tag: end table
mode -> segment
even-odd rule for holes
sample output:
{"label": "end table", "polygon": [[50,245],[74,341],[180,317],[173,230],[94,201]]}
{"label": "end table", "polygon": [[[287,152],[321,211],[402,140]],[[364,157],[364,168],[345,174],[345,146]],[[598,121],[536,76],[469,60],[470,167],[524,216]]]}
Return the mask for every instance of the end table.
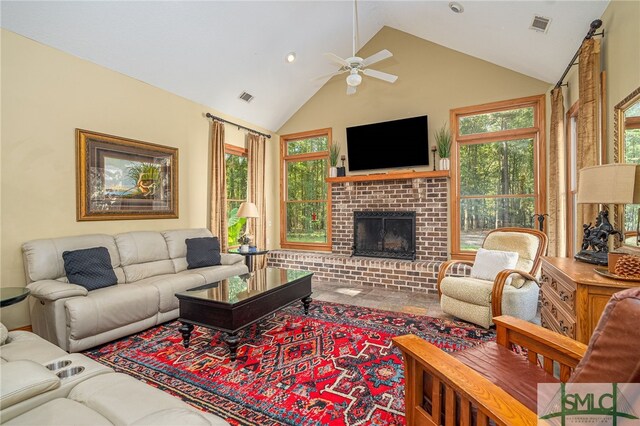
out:
{"label": "end table", "polygon": [[239,254],[243,256],[245,256],[245,263],[250,273],[251,272],[253,271],[253,257],[259,255],[263,255],[267,254],[270,250],[258,250],[254,251],[244,252],[239,251],[239,249],[232,249],[227,252],[234,254]]}
{"label": "end table", "polygon": [[25,287],[5,287],[0,289],[0,307],[10,306],[19,302],[23,300],[30,294],[30,290]]}

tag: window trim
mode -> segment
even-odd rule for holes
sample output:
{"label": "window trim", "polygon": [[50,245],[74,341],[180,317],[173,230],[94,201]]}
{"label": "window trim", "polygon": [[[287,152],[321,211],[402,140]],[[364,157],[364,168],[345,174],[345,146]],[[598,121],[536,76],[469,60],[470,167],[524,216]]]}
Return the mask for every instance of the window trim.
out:
{"label": "window trim", "polygon": [[[227,154],[239,156],[246,157],[248,162],[248,149],[235,145],[224,143],[224,153]],[[247,201],[247,199],[243,200],[239,200],[231,199],[231,200],[227,198],[226,203],[225,210],[227,209],[229,201]],[[240,244],[227,245],[229,249],[240,247]],[[247,183],[249,183],[248,180],[248,169],[247,172]],[[227,190],[225,181],[225,191]],[[247,198],[248,196],[248,187],[247,189]]]}
{"label": "window trim", "polygon": [[290,242],[286,241],[286,187],[287,183],[286,166],[286,161],[304,161],[322,159],[327,159],[327,164],[329,164],[329,150],[310,153],[289,155],[286,148],[288,143],[293,141],[315,137],[326,136],[328,140],[328,146],[330,147],[332,143],[332,128],[323,128],[314,130],[283,135],[280,138],[280,247],[284,249],[328,251],[332,251],[332,207],[331,192],[332,188],[331,184],[327,184],[327,221],[326,225],[327,243],[314,243]]}
{"label": "window trim", "polygon": [[[474,260],[475,252],[460,249],[460,203],[461,199],[459,169],[459,150],[461,145],[497,142],[512,139],[519,139],[532,138],[534,145],[534,207],[536,213],[546,213],[546,142],[545,119],[545,94],[458,108],[450,110],[450,126],[452,138],[451,161],[451,220],[450,224],[451,238],[451,259]],[[459,136],[459,118],[464,117],[521,108],[533,107],[534,115],[533,127]]]}

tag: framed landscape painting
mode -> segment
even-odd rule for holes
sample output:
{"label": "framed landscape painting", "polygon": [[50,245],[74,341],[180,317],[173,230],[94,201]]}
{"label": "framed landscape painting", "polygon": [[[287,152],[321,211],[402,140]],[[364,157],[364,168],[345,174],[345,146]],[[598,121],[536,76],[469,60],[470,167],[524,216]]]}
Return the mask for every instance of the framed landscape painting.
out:
{"label": "framed landscape painting", "polygon": [[84,130],[76,129],[77,221],[104,220],[144,219],[178,218],[178,149]]}

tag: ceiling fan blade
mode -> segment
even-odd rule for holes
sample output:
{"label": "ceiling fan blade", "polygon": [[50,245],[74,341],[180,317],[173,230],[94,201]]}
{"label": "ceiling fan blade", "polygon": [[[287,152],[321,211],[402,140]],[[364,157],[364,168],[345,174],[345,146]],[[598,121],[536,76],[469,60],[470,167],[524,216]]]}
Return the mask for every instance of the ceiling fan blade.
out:
{"label": "ceiling fan blade", "polygon": [[349,70],[339,70],[331,73],[316,77],[310,80],[313,81],[318,81],[333,77],[333,76],[341,74],[346,72]]}
{"label": "ceiling fan blade", "polygon": [[352,95],[356,93],[356,87],[354,86],[349,86],[348,84],[346,94],[348,95]]}
{"label": "ceiling fan blade", "polygon": [[390,83],[394,83],[397,80],[398,76],[375,70],[369,69],[364,69],[362,73],[368,76],[386,81]]}
{"label": "ceiling fan blade", "polygon": [[388,58],[392,57],[394,55],[389,51],[385,49],[363,60],[363,66],[366,67],[373,64]]}
{"label": "ceiling fan blade", "polygon": [[332,53],[325,53],[324,56],[331,61],[338,64],[342,66],[349,67],[350,65],[347,61],[343,59]]}

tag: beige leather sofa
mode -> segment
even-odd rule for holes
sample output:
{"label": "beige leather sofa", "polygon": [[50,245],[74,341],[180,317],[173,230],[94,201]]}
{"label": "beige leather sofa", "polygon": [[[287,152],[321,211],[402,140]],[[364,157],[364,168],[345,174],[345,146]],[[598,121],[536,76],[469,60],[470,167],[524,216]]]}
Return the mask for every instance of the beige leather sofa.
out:
{"label": "beige leather sofa", "polygon": [[199,411],[170,395],[124,374],[118,373],[80,354],[68,354],[56,346],[29,332],[17,331],[8,333],[8,338],[0,347],[0,423],[10,425],[198,425],[208,426],[229,424],[217,416]]}
{"label": "beige leather sofa", "polygon": [[[187,270],[185,239],[212,236],[208,229],[187,229],[156,232],[150,231],[128,232],[113,236],[101,234],[29,241],[22,246],[27,286],[31,290],[30,307],[32,326],[35,333],[69,352],[76,352],[138,332],[155,325],[174,319],[179,316],[178,301],[174,293],[201,285],[248,272],[243,256],[232,254],[222,254],[222,265]],[[81,286],[69,283],[65,276],[62,252],[93,247],[106,247],[110,254],[112,266],[118,280],[117,285],[90,291]]]}

